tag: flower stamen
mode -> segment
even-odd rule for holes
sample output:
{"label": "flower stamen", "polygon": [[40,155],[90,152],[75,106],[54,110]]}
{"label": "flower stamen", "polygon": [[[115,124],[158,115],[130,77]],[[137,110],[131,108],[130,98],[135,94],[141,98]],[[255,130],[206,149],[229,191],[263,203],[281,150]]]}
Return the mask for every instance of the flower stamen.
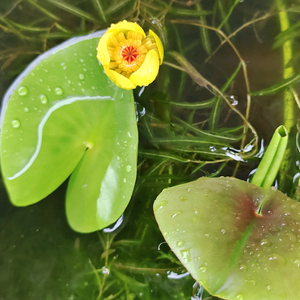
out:
{"label": "flower stamen", "polygon": [[124,60],[125,60],[129,63],[127,64],[132,64],[132,62],[136,61],[138,56],[140,55],[139,51],[137,51],[137,49],[131,45],[130,46],[126,46],[122,48],[121,54]]}
{"label": "flower stamen", "polygon": [[110,56],[110,63],[108,67],[113,70],[128,78],[129,78],[132,73],[138,70],[143,63],[146,55],[151,49],[158,50],[156,45],[154,39],[147,37],[143,37],[143,35],[137,32],[131,31],[126,32],[120,32],[115,35],[110,37],[108,47],[108,52]]}

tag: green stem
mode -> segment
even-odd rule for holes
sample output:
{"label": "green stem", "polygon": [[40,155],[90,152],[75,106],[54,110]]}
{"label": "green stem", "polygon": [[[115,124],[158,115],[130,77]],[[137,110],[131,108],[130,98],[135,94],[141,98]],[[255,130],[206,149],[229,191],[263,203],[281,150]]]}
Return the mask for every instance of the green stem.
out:
{"label": "green stem", "polygon": [[260,163],[254,176],[251,181],[251,183],[264,188],[270,188],[272,185],[278,172],[280,166],[285,152],[288,140],[288,132],[285,126],[280,125],[275,131],[272,138],[267,150],[264,155]]}
{"label": "green stem", "polygon": [[[289,133],[290,130],[295,123],[294,116],[294,101],[292,93],[287,89],[284,93],[284,125]],[[286,79],[294,75],[294,71],[293,67],[285,67],[291,59],[293,55],[292,46],[292,41],[288,39],[283,45],[283,63],[284,65],[283,78]],[[290,28],[290,26],[287,12],[284,11],[285,7],[285,0],[275,0],[279,11],[279,18],[281,30],[282,32]]]}

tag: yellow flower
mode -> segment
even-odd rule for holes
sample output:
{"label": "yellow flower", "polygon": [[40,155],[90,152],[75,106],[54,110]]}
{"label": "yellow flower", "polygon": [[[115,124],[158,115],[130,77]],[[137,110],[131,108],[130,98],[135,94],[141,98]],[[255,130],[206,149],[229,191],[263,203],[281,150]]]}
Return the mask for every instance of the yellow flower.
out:
{"label": "yellow flower", "polygon": [[135,23],[124,21],[112,25],[101,38],[98,45],[97,52],[97,57],[103,66],[106,74],[116,85],[124,89],[129,90],[136,88],[136,86],[146,86],[153,82],[157,76],[159,67],[162,63],[164,54],[162,42],[154,32],[150,30],[147,37],[145,33],[141,27]]}

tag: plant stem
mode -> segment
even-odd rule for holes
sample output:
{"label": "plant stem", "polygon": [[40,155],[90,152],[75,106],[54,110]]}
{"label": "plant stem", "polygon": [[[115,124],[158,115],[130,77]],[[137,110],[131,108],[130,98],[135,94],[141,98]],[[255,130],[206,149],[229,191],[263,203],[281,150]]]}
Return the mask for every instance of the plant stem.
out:
{"label": "plant stem", "polygon": [[[289,89],[284,92],[284,118],[283,123],[289,133],[290,130],[295,123],[294,116],[294,101],[293,96]],[[292,41],[288,39],[283,45],[283,66],[284,64],[283,78],[286,79],[294,75],[294,71],[293,67],[285,67],[291,59],[293,55],[292,46]],[[285,8],[285,1],[281,0],[276,0],[276,4],[278,8],[279,12],[279,18],[281,30],[282,32],[288,29],[290,26],[287,12],[282,10],[286,9]]]}
{"label": "plant stem", "polygon": [[280,166],[285,152],[288,140],[288,133],[286,128],[281,125],[275,131],[272,138],[267,150],[264,155],[260,163],[254,176],[251,181],[251,183],[264,188],[270,188],[272,185],[278,172]]}

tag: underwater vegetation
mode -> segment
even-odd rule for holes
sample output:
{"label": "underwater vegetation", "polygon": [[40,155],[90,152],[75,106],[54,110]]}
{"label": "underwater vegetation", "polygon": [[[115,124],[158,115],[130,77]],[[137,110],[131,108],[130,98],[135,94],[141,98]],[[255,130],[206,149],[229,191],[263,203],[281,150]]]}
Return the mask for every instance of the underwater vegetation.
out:
{"label": "underwater vegetation", "polygon": [[15,0],[0,5],[1,70],[0,77],[2,95],[1,136],[0,265],[0,299],[240,299],[298,299],[300,291],[297,282],[299,270],[299,144],[298,140],[299,96],[299,1],[201,1],[154,0],[146,2],[138,0],[112,1],[97,0],[61,1]]}

